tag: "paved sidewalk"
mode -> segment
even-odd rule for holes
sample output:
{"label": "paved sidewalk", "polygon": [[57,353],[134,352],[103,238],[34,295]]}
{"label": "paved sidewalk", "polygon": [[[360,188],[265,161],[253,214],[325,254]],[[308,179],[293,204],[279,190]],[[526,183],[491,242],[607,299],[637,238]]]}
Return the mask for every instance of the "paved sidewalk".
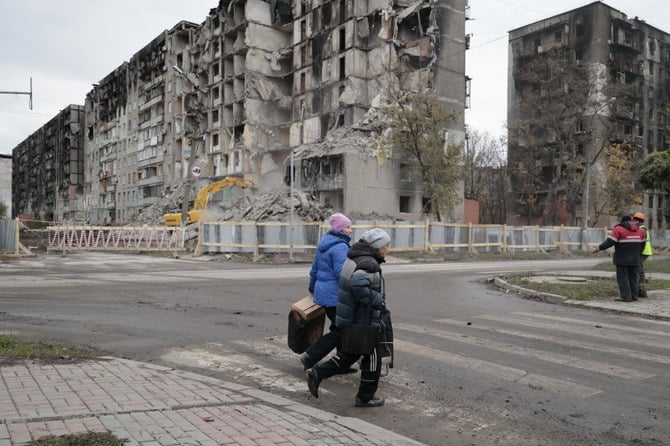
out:
{"label": "paved sidewalk", "polygon": [[106,357],[74,364],[43,365],[32,363],[0,366],[0,446],[19,445],[44,436],[97,431],[109,431],[118,437],[128,439],[128,445],[158,446],[167,445],[421,445],[415,441],[355,418],[338,416],[252,388],[189,372],[123,359]]}
{"label": "paved sidewalk", "polygon": [[[563,296],[538,292],[509,284],[499,277],[495,277],[495,282],[498,287],[507,289],[529,297],[566,305],[640,316],[663,320],[670,320],[670,289],[648,291],[648,297],[632,302],[618,302],[613,299],[585,301],[566,299]],[[586,279],[594,277],[609,278],[616,281],[616,273],[604,271],[586,271],[580,272],[566,271],[560,272],[543,273],[543,276],[558,278],[581,278]],[[670,274],[658,273],[647,273],[647,277],[651,280],[670,280]]]}

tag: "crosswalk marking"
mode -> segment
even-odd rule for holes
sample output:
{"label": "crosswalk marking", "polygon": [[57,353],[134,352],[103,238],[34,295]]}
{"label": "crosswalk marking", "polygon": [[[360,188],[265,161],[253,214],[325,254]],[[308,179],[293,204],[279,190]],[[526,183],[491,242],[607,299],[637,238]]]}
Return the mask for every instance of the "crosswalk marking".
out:
{"label": "crosswalk marking", "polygon": [[[600,322],[597,322],[597,325],[604,328],[610,328],[622,331],[627,331],[636,332],[653,335],[666,336],[670,337],[670,323],[666,322],[661,322],[665,324],[666,331],[653,330],[646,328],[640,328],[617,324],[612,324]],[[594,326],[595,322],[591,321],[543,314],[537,313],[518,312],[513,314],[525,317],[529,317],[535,319],[544,319],[575,324]],[[651,322],[659,322],[661,321],[645,321],[645,325],[649,326]]]}
{"label": "crosswalk marking", "polygon": [[[188,348],[173,349],[163,354],[162,359],[171,363],[193,367],[197,367],[212,370],[225,371],[230,380],[235,381],[243,377],[252,379],[260,384],[269,388],[280,389],[289,392],[304,392],[306,387],[305,380],[275,369],[262,366],[251,357],[227,350],[220,344],[211,343],[202,348],[186,349]],[[296,361],[298,366],[300,361]]]}
{"label": "crosswalk marking", "polygon": [[[577,341],[554,334],[550,336],[546,335],[532,333],[527,333],[516,330],[484,324],[478,322],[468,326],[468,329],[483,330],[497,333],[506,334],[518,337],[554,343],[565,346],[613,354],[666,364],[670,364],[670,356],[659,355],[650,353],[646,353],[620,347],[612,347],[607,345],[592,343],[585,341]],[[466,323],[462,321],[445,318],[435,319],[436,322],[457,326],[462,328]]]}
{"label": "crosswalk marking", "polygon": [[[667,334],[654,328],[634,328],[623,324],[599,323],[602,329],[587,327],[592,322],[567,317],[520,312],[502,316],[485,314],[474,316],[472,325],[465,327],[466,322],[443,318],[430,322],[459,328],[452,330],[441,327],[395,322],[397,333],[414,333],[419,336],[428,336],[552,363],[626,380],[641,381],[658,376],[645,370],[620,366],[604,360],[596,361],[564,353],[556,353],[536,347],[488,339],[492,336],[477,336],[474,330],[486,330],[488,335],[502,334],[579,349],[619,355],[629,360],[633,358],[670,364],[670,355],[655,354],[608,345],[620,338],[630,341],[632,334],[654,338],[642,341],[639,337],[635,340],[647,346],[669,348],[659,342]],[[263,386],[291,393],[306,393],[306,385],[298,356],[287,348],[286,335],[261,339],[237,340],[227,344],[212,343],[190,348],[174,349],[165,353],[163,359],[169,362],[225,372],[232,380],[250,379]],[[492,361],[452,350],[449,343],[435,347],[412,342],[396,335],[395,350],[404,357],[414,356],[446,366],[470,371],[530,388],[579,399],[589,398],[604,392],[594,384],[596,377],[590,382],[576,382],[562,376],[555,378],[537,370],[518,368],[513,360],[501,355],[498,363]],[[457,409],[430,403],[428,396],[407,401],[403,397],[408,383],[416,379],[412,370],[395,369],[382,380],[388,400],[428,415],[456,417]],[[588,334],[604,340],[589,342],[567,339],[570,334]],[[333,376],[332,381],[341,383],[356,383],[358,376]],[[458,423],[476,423],[482,430],[490,427],[483,418],[475,422],[472,418]],[[534,328],[556,331],[545,335]],[[503,325],[512,323],[515,327],[506,329]],[[322,391],[329,393],[327,384]]]}
{"label": "crosswalk marking", "polygon": [[488,339],[471,337],[464,337],[462,334],[443,330],[439,330],[408,324],[401,324],[395,323],[394,328],[413,332],[426,334],[437,337],[461,343],[493,349],[497,351],[530,357],[553,363],[562,364],[620,378],[636,380],[642,380],[650,378],[657,375],[636,370],[595,361],[581,359],[572,356],[542,351],[521,346],[506,344]]}
{"label": "crosswalk marking", "polygon": [[574,397],[582,399],[601,393],[601,390],[567,381],[540,375],[515,368],[481,360],[463,355],[433,348],[402,340],[394,340],[394,347],[399,350],[410,354],[422,356],[443,362],[449,365],[490,375],[508,381],[538,389],[544,389],[561,394],[569,394]]}
{"label": "crosswalk marking", "polygon": [[482,314],[477,316],[477,319],[481,319],[523,325],[523,326],[548,330],[555,330],[563,332],[581,335],[586,335],[606,339],[610,341],[619,341],[629,343],[642,344],[648,347],[655,347],[665,349],[670,349],[670,343],[668,340],[642,339],[638,339],[627,333],[622,335],[620,330],[615,331],[606,329],[581,327],[570,327],[563,323],[552,323],[544,321],[540,322],[536,321],[531,318],[511,317]]}

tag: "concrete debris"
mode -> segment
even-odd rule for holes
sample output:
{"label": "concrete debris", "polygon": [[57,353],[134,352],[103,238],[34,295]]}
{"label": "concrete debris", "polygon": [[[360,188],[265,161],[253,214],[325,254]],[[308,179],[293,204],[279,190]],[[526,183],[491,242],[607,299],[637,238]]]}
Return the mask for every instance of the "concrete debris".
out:
{"label": "concrete debris", "polygon": [[[291,217],[291,195],[288,189],[257,195],[247,194],[233,198],[210,203],[203,217],[203,221],[289,221]],[[164,224],[162,218],[165,213],[179,212],[184,191],[182,186],[173,190],[169,196],[165,197],[157,204],[145,209],[142,213],[135,216],[129,226],[135,226],[147,225],[151,226]],[[311,194],[300,191],[294,191],[293,202],[293,216],[296,221],[310,222],[321,221],[326,221],[334,211],[331,207],[321,205]],[[370,213],[356,212],[348,216],[353,219],[366,220],[394,220],[393,216]]]}

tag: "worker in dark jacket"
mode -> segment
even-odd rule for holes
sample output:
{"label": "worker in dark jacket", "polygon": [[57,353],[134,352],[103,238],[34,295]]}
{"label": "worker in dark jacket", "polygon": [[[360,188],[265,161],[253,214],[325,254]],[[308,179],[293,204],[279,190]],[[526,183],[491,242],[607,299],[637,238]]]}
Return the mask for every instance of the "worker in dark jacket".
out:
{"label": "worker in dark jacket", "polygon": [[[339,298],[337,306],[336,324],[340,328],[354,324],[366,322],[368,303],[372,309],[371,325],[380,327],[380,315],[385,306],[383,278],[381,268],[390,246],[390,236],[380,228],[373,228],[363,234],[362,238],[352,246],[342,270],[339,283]],[[358,392],[355,398],[355,407],[378,407],[384,404],[385,399],[375,397],[381,371],[381,352],[378,344],[370,354],[362,355],[361,368],[361,377]],[[322,362],[306,371],[308,387],[311,394],[317,398],[320,382],[347,369],[359,359],[361,355],[347,352],[343,344],[340,351],[326,362]]]}
{"label": "worker in dark jacket", "polygon": [[621,222],[613,228],[608,238],[592,252],[595,253],[602,251],[614,246],[615,250],[613,258],[613,262],[616,267],[616,273],[620,294],[620,299],[615,299],[624,302],[629,302],[637,300],[638,290],[639,270],[638,272],[640,256],[644,248],[646,240],[646,235],[644,231],[638,227],[636,222],[632,220],[629,215],[625,215],[621,218]]}

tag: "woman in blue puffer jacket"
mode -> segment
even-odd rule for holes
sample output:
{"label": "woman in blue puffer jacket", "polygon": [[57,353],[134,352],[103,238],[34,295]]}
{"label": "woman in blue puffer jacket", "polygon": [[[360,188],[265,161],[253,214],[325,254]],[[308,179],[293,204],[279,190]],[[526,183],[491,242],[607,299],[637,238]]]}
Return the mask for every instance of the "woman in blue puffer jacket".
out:
{"label": "woman in blue puffer jacket", "polygon": [[338,283],[343,264],[347,258],[352,231],[351,226],[351,220],[342,213],[334,213],[329,217],[330,230],[321,237],[310,272],[309,292],[313,295],[315,303],[325,308],[327,316],[331,323],[328,333],[323,335],[302,354],[301,361],[306,371],[322,359],[339,344],[339,331],[335,323],[339,287]]}

